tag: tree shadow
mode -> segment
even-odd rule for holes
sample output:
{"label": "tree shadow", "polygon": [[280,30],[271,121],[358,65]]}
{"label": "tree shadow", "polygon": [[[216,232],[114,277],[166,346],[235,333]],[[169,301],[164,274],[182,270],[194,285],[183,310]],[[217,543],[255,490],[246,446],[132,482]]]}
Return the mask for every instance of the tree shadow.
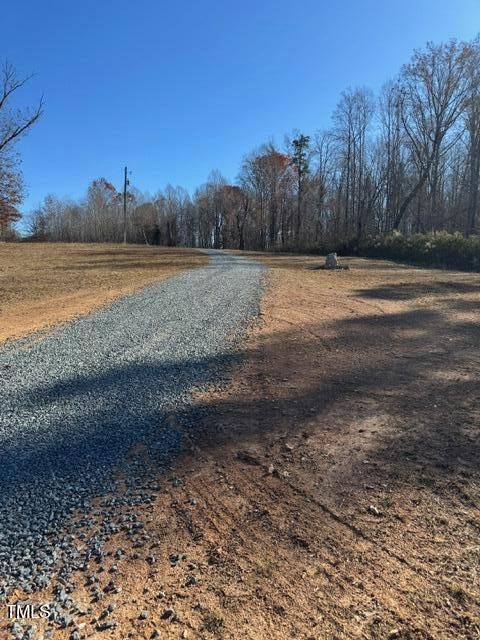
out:
{"label": "tree shadow", "polygon": [[[391,440],[389,434],[369,457],[392,461],[396,473],[416,482],[410,462],[416,460],[436,473],[456,469],[461,458],[461,467],[476,473],[480,468],[480,441],[475,441],[462,429],[462,417],[474,410],[473,403],[479,389],[478,379],[472,367],[478,363],[479,325],[473,322],[453,322],[439,312],[421,309],[336,321],[332,326],[337,332],[334,350],[327,347],[323,354],[324,373],[303,388],[292,391],[286,383],[275,398],[233,398],[218,400],[212,405],[191,402],[191,388],[222,384],[241,359],[241,354],[230,352],[207,358],[192,358],[159,364],[141,362],[115,366],[100,375],[79,375],[50,385],[39,384],[32,392],[16,394],[15,402],[25,412],[46,413],[51,404],[74,407],[72,411],[41,425],[41,444],[32,445],[28,429],[11,439],[2,441],[0,478],[3,492],[15,491],[19,483],[42,476],[87,477],[92,464],[112,468],[124,460],[130,448],[140,443],[145,445],[160,468],[171,458],[182,454],[181,429],[193,432],[206,415],[247,415],[238,431],[222,435],[213,420],[211,434],[205,436],[208,446],[218,448],[235,437],[239,447],[259,435],[259,423],[264,437],[272,429],[299,433],[312,418],[322,419],[333,405],[348,405],[354,392],[382,399],[376,407],[393,417],[421,418],[421,427],[409,424]],[[248,351],[249,360],[260,362],[268,352],[277,353],[279,371],[288,372],[291,353],[300,349],[315,351],[319,346],[313,337],[299,345],[293,332],[278,332],[259,350]],[[342,357],[353,352],[356,358],[337,364]],[[471,371],[467,377],[459,378],[456,371]],[[317,326],[311,334],[324,332],[326,326]],[[467,404],[458,402],[458,398],[471,399]],[[95,397],[102,397],[102,404],[95,403]],[[318,365],[306,362],[307,368]],[[441,416],[448,411],[448,420]]]}
{"label": "tree shadow", "polygon": [[[0,451],[0,483],[3,506],[11,504],[11,515],[2,525],[20,533],[23,520],[36,521],[38,535],[58,536],[63,524],[77,514],[79,495],[87,510],[92,498],[102,498],[116,491],[114,472],[123,468],[131,489],[144,484],[145,478],[165,471],[173,463],[181,464],[185,452],[185,437],[193,437],[202,451],[220,453],[233,448],[239,449],[280,434],[302,435],[314,419],[320,434],[328,432],[347,444],[358,396],[372,404],[361,417],[387,417],[391,424],[384,431],[381,420],[368,450],[368,480],[391,485],[397,483],[416,490],[428,486],[429,491],[443,495],[452,490],[459,499],[470,504],[472,497],[463,485],[463,479],[480,478],[479,413],[477,403],[480,388],[478,379],[480,326],[476,322],[458,321],[439,311],[427,309],[409,309],[398,313],[346,318],[313,326],[307,337],[299,338],[295,330],[277,332],[246,355],[255,366],[259,388],[257,393],[225,395],[211,401],[192,401],[192,389],[222,385],[242,359],[240,352],[224,352],[212,357],[189,356],[175,361],[115,363],[107,372],[79,374],[52,384],[38,382],[34,390],[16,393],[17,423],[30,413],[47,416],[52,405],[60,409],[53,417],[9,436],[4,431]],[[366,453],[350,445],[344,453],[341,482],[354,488],[361,489]],[[293,387],[279,377],[275,396],[262,394],[262,379],[268,375],[304,377],[304,384]],[[130,458],[131,451],[140,444],[147,453],[147,459]],[[342,486],[328,485],[331,499],[340,499]],[[63,492],[60,506],[51,501],[60,484]],[[317,337],[334,331],[336,336],[324,344]],[[275,353],[274,370],[268,360]],[[227,418],[228,429],[220,428]]]}
{"label": "tree shadow", "polygon": [[[329,329],[336,328],[335,349],[326,348],[321,358],[323,373],[317,371],[319,361],[305,357],[303,374],[310,368],[309,385],[292,393],[287,380],[283,392],[270,399],[262,398],[225,399],[214,402],[214,412],[221,416],[230,416],[229,424],[240,424],[233,432],[218,430],[215,418],[206,439],[209,447],[215,449],[232,442],[240,449],[243,444],[268,437],[269,430],[294,436],[300,434],[314,420],[332,432],[332,411],[341,408],[333,429],[340,436],[354,417],[357,397],[373,401],[370,417],[387,416],[396,429],[378,430],[373,448],[368,449],[368,462],[381,474],[411,487],[422,487],[427,476],[433,491],[443,492],[448,477],[480,475],[480,441],[478,437],[479,412],[476,404],[480,388],[478,377],[480,325],[474,322],[453,321],[438,311],[421,309],[336,321]],[[276,334],[260,352],[251,352],[248,357],[255,362],[276,353],[275,369],[287,375],[300,363],[291,359],[294,352],[318,352],[318,344],[314,337],[300,344],[293,333]],[[363,454],[353,454],[348,464],[348,475],[342,479],[353,481],[365,471]],[[321,334],[325,327],[320,326],[312,328],[312,334]]]}
{"label": "tree shadow", "polygon": [[410,300],[431,295],[444,295],[448,293],[480,293],[480,284],[476,284],[458,281],[457,282],[433,280],[429,281],[406,283],[399,283],[364,289],[359,289],[355,292],[357,297],[384,300]]}
{"label": "tree shadow", "polygon": [[440,299],[439,302],[444,303],[452,309],[452,310],[464,313],[478,312],[480,308],[480,300],[456,299],[448,298]]}
{"label": "tree shadow", "polygon": [[[16,430],[15,437],[2,437],[0,453],[0,480],[3,493],[16,488],[20,482],[41,477],[72,477],[85,475],[92,465],[113,466],[121,462],[131,447],[142,442],[165,459],[169,456],[161,452],[162,444],[170,455],[169,436],[174,432],[172,439],[173,449],[178,448],[179,431],[185,419],[190,417],[191,408],[183,415],[182,402],[187,402],[192,386],[217,383],[222,380],[222,372],[230,370],[237,360],[236,354],[227,352],[214,357],[182,360],[158,364],[148,363],[131,363],[116,366],[100,374],[80,375],[50,384],[40,384],[26,392],[19,391],[10,401],[18,407],[17,422],[23,416],[36,415],[44,418],[42,424],[26,425],[23,430]],[[52,407],[56,410],[52,415],[48,410]]]}

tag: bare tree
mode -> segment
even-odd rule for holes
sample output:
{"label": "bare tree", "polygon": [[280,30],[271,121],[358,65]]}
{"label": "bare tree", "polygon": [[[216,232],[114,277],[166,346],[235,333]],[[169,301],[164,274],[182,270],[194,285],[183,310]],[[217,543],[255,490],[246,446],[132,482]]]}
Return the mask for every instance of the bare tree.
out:
{"label": "bare tree", "polygon": [[6,61],[3,65],[0,75],[0,152],[7,149],[11,144],[19,138],[39,119],[43,112],[44,101],[42,97],[36,107],[32,109],[27,108],[22,110],[14,109],[10,108],[10,101],[13,95],[20,89],[30,80],[32,76],[19,77],[15,69],[12,64]]}
{"label": "bare tree", "polygon": [[466,128],[468,135],[468,152],[469,174],[468,202],[466,227],[465,231],[467,236],[475,232],[479,202],[480,174],[480,37],[478,37],[473,44],[471,59],[470,74],[470,88],[467,100],[466,113]]}
{"label": "bare tree", "polygon": [[24,185],[22,175],[18,169],[17,162],[17,158],[11,154],[4,152],[0,154],[0,240],[4,240],[8,234],[12,224],[21,218],[21,216],[17,208],[23,199],[24,193]]}
{"label": "bare tree", "polygon": [[28,109],[22,110],[11,108],[11,99],[15,92],[23,87],[31,77],[19,78],[13,66],[9,63],[5,62],[0,72],[0,239],[4,239],[12,224],[21,217],[18,207],[22,202],[24,194],[24,187],[23,178],[19,168],[19,160],[13,149],[15,143],[40,117],[43,107],[42,99],[35,110]]}
{"label": "bare tree", "polygon": [[437,193],[438,165],[440,158],[455,142],[455,134],[447,141],[447,136],[452,133],[454,127],[464,111],[469,89],[469,74],[471,49],[469,45],[452,40],[449,44],[434,45],[429,43],[425,51],[416,51],[410,63],[404,66],[400,78],[400,97],[402,122],[412,157],[419,170],[418,177],[401,204],[394,220],[393,228],[398,228],[410,204],[420,191],[431,174],[432,187],[431,210],[435,210]]}

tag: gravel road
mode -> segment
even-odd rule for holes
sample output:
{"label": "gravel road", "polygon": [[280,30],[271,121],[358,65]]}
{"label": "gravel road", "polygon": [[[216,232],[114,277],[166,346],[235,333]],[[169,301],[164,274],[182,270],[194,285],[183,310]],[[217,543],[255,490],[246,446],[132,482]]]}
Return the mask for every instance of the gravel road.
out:
{"label": "gravel road", "polygon": [[[59,568],[61,582],[66,586],[73,569],[82,569],[91,557],[102,558],[102,545],[114,529],[109,516],[120,501],[148,500],[154,484],[143,476],[138,460],[130,463],[130,489],[122,499],[110,495],[115,486],[115,467],[126,462],[131,446],[143,444],[159,469],[181,450],[181,425],[193,428],[197,409],[191,404],[191,389],[224,379],[238,356],[238,345],[248,325],[257,314],[265,270],[259,264],[242,258],[211,251],[209,265],[154,284],[101,310],[63,326],[46,336],[11,342],[0,349],[0,597],[6,597],[15,585],[29,592],[46,586]],[[93,539],[77,533],[92,523],[88,511],[93,497],[103,497],[104,516]],[[82,552],[73,541],[79,537],[85,544]],[[85,516],[72,518],[79,512]],[[126,526],[135,529],[135,522]]]}

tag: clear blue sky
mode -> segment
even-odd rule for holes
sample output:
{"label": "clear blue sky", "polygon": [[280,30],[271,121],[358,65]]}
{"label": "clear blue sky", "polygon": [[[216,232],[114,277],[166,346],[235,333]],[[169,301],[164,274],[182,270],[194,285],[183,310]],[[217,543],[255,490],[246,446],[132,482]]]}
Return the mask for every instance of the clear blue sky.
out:
{"label": "clear blue sky", "polygon": [[152,192],[170,182],[191,189],[205,181],[210,169],[218,168],[230,181],[235,179],[242,156],[271,137],[283,144],[284,134],[297,128],[309,133],[326,126],[341,91],[349,86],[368,85],[375,91],[407,61],[413,49],[424,45],[427,40],[470,39],[480,30],[480,0],[184,0],[83,0],[77,3],[66,0],[16,0],[2,5],[2,33],[0,57],[7,57],[21,73],[36,72],[36,76],[21,93],[22,103],[32,103],[43,93],[46,101],[44,118],[19,145],[29,195],[22,210],[26,212],[50,192],[69,197],[81,196],[92,179],[104,176],[120,188],[125,163],[132,169],[132,181],[138,188]]}

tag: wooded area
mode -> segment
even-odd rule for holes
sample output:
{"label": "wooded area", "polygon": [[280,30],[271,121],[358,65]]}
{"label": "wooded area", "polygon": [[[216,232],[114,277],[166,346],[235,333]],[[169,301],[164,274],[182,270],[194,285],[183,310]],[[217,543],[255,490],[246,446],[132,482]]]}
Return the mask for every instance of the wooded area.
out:
{"label": "wooded area", "polygon": [[[192,196],[183,188],[168,186],[151,198],[133,188],[128,195],[128,242],[184,246],[270,250],[308,250],[354,242],[400,230],[405,235],[445,231],[469,236],[479,232],[480,141],[480,36],[472,42],[451,41],[416,51],[394,79],[385,84],[379,97],[364,87],[344,91],[333,114],[331,128],[311,135],[297,132],[289,137],[281,149],[271,142],[262,145],[244,158],[235,184],[231,184],[216,170]],[[50,194],[31,216],[29,233],[36,239],[70,242],[121,242],[123,238],[122,195],[109,180],[102,178],[93,181],[82,201],[65,201]],[[1,184],[0,193],[5,203],[5,187]]]}

